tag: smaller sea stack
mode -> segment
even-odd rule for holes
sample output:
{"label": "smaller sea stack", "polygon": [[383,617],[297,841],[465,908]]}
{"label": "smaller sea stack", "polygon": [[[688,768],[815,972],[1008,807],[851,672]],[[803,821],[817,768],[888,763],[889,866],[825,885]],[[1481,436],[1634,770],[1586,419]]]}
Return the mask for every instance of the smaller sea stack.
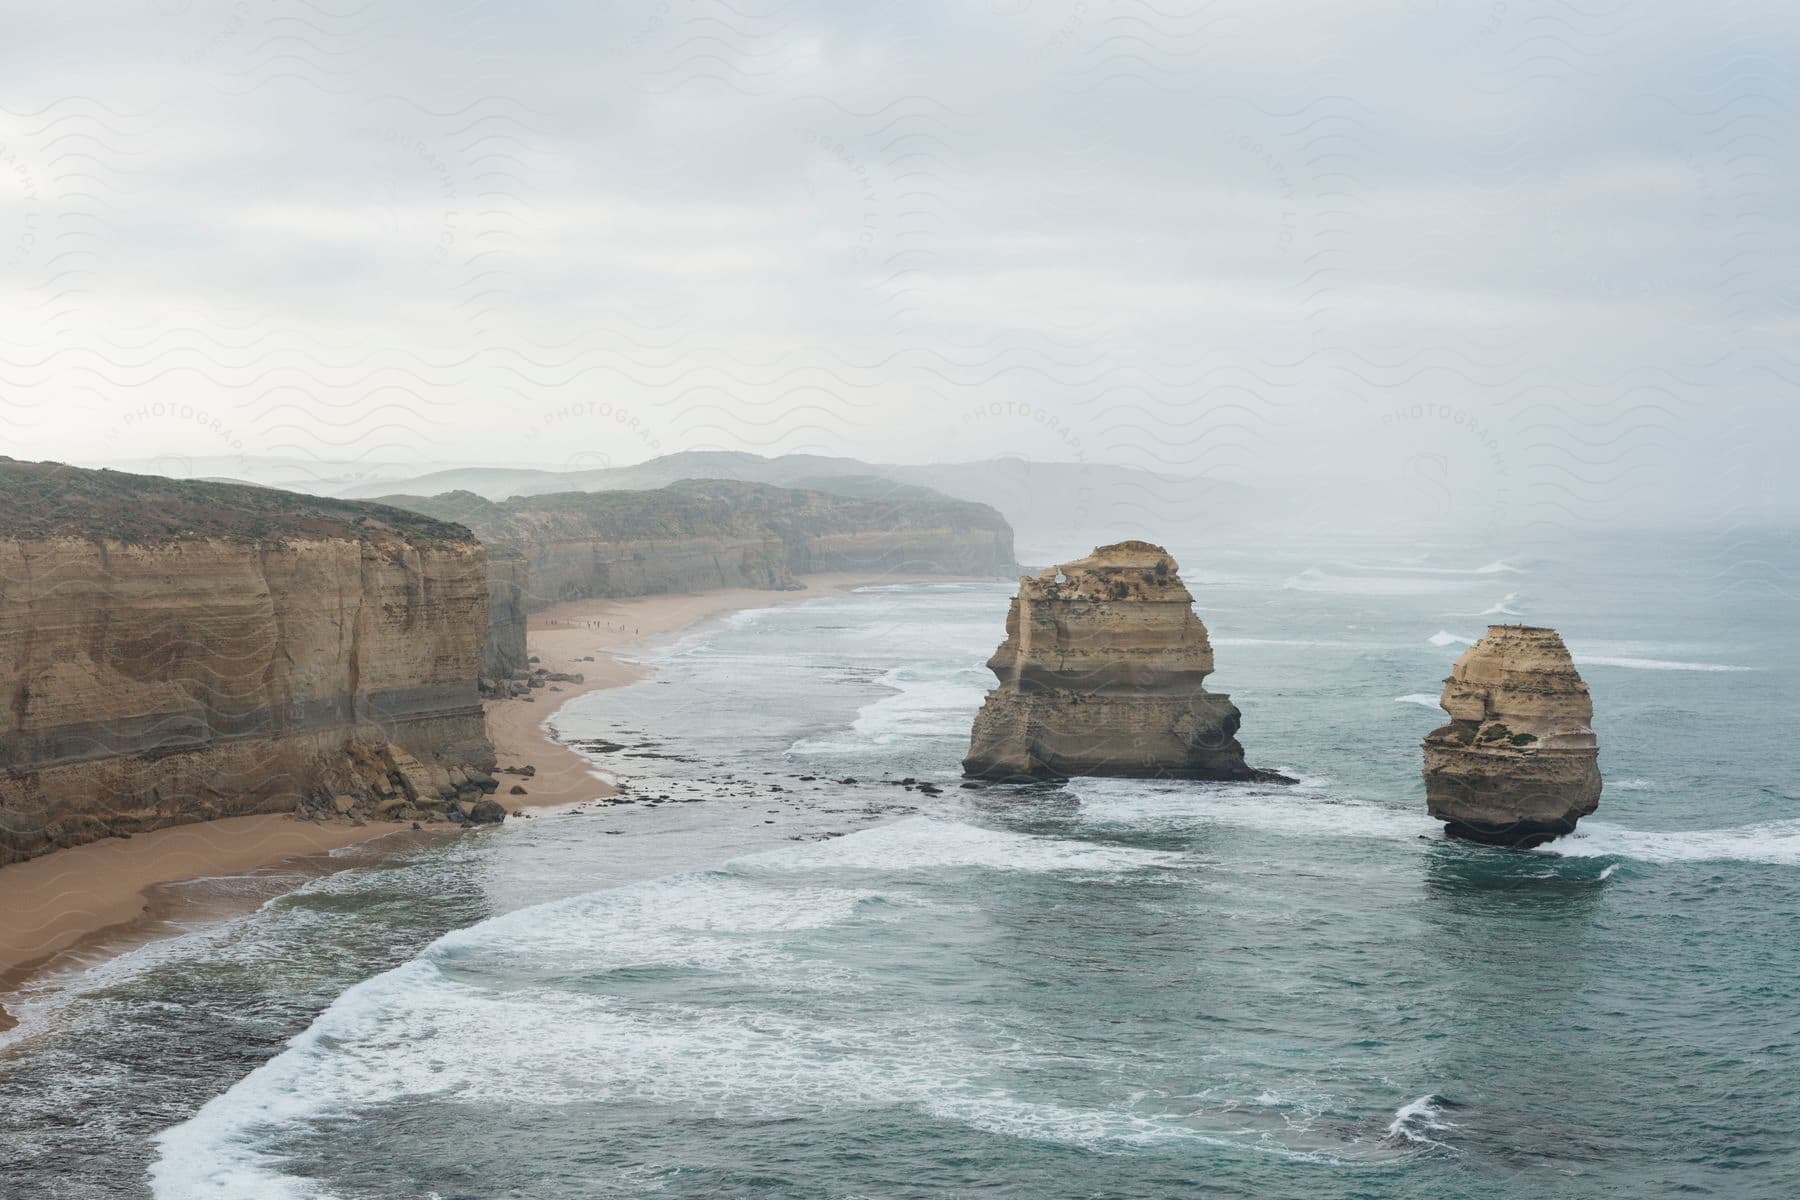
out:
{"label": "smaller sea stack", "polygon": [[1596,811],[1602,788],[1589,692],[1558,632],[1549,628],[1497,625],[1456,659],[1440,700],[1452,720],[1424,738],[1424,769],[1429,815],[1445,822],[1450,835],[1498,845],[1533,846],[1573,831],[1579,818]]}
{"label": "smaller sea stack", "polygon": [[1022,578],[1007,618],[1005,640],[987,664],[999,680],[974,722],[969,753],[963,762],[965,776],[995,781],[1022,782],[1084,776],[1286,781],[1285,777],[1247,767],[1237,737],[1241,715],[1227,695],[1207,692],[1201,684],[1214,668],[1213,650],[1173,560],[1163,548],[1139,540],[1098,547],[1089,557]]}

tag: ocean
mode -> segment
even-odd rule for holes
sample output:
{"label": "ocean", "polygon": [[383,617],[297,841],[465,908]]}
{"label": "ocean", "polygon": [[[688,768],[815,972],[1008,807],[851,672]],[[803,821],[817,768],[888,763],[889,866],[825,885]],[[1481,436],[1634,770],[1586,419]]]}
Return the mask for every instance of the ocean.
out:
{"label": "ocean", "polygon": [[[852,1200],[922,1197],[1789,1197],[1800,1193],[1800,640],[1793,635],[1800,561],[1793,535],[1749,532],[1722,539],[1623,534],[1554,549],[1342,544],[1274,551],[1172,545],[1218,653],[1212,686],[1237,701],[1250,763],[1298,776],[1297,786],[1082,780],[1059,786],[961,788],[957,770],[1013,589],[1005,584],[886,585],[732,616],[646,648],[648,679],[573,700],[552,723],[628,789],[629,804],[589,804],[309,877],[196,880],[194,896],[252,900],[4,1002],[23,1018],[0,1052],[0,1195],[181,1200],[787,1197]],[[1490,621],[1554,624],[1570,643],[1595,700],[1606,794],[1576,835],[1527,852],[1451,843],[1425,815],[1419,749],[1450,662]]]}

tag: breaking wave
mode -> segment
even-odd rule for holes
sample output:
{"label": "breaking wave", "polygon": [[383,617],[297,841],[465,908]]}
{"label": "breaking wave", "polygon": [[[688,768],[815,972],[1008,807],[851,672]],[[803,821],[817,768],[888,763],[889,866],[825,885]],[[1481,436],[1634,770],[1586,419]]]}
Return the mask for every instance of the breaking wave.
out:
{"label": "breaking wave", "polygon": [[[912,818],[843,837],[744,857],[721,869],[671,876],[522,909],[446,935],[402,966],[348,989],[278,1055],[157,1139],[161,1155],[150,1172],[157,1200],[321,1200],[331,1194],[293,1172],[277,1148],[351,1113],[422,1099],[467,1105],[681,1104],[751,1120],[816,1116],[825,1106],[909,1104],[949,1119],[1019,1137],[1084,1146],[1203,1136],[1169,1114],[1064,1106],[996,1092],[990,1083],[1017,1048],[994,1050],[986,1022],[887,1004],[863,968],[822,957],[807,936],[852,922],[907,923],[939,901],[863,887],[812,883],[821,871],[921,872],[971,867],[1012,872],[1124,872],[1183,863],[1185,855],[986,829],[945,820]],[[806,998],[791,1007],[717,1005],[673,999],[634,1003],[639,980],[667,972],[705,973],[734,988]]]}
{"label": "breaking wave", "polygon": [[1658,863],[1733,861],[1787,866],[1800,864],[1800,819],[1778,821],[1714,830],[1658,831],[1634,830],[1590,819],[1583,821],[1574,833],[1542,845],[1536,852],[1566,857],[1618,857]]}
{"label": "breaking wave", "polygon": [[1641,670],[1704,672],[1715,673],[1733,673],[1755,671],[1752,667],[1716,663],[1652,659],[1631,657],[1586,655],[1572,650],[1576,664],[1583,666],[1601,666]]}
{"label": "breaking wave", "polygon": [[1386,1130],[1384,1141],[1391,1145],[1444,1146],[1444,1142],[1431,1135],[1446,1133],[1459,1127],[1444,1117],[1444,1109],[1456,1107],[1453,1103],[1436,1094],[1429,1094],[1418,1098],[1400,1107]]}

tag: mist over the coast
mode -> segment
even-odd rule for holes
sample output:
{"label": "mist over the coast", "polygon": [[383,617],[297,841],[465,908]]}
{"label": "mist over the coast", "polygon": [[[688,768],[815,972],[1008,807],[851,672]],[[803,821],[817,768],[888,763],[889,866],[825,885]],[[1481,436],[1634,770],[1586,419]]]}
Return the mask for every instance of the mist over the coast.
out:
{"label": "mist over the coast", "polygon": [[693,448],[823,454],[911,464],[999,458],[1128,466],[1267,490],[1304,530],[1363,523],[1510,528],[1758,524],[1795,515],[1794,211],[1795,27],[1782,5],[1743,3],[1705,14],[1679,5],[1091,4],[1070,0],[888,6],[690,2],[643,7],[167,2],[62,5],[13,14],[0,101],[0,452],[91,465],[153,462],[161,474],[247,477],[233,459],[284,457],[321,480],[393,463],[592,469]]}

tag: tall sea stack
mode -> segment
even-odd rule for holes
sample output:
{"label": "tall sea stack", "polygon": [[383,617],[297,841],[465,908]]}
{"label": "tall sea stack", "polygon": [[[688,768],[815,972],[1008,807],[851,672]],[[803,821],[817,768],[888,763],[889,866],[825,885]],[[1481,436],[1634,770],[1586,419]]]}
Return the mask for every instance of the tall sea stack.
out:
{"label": "tall sea stack", "polygon": [[1424,772],[1430,816],[1445,821],[1450,835],[1501,845],[1532,846],[1573,831],[1579,818],[1596,810],[1602,788],[1590,695],[1557,631],[1547,628],[1495,625],[1455,661],[1440,702],[1452,719],[1424,739]]}
{"label": "tall sea stack", "polygon": [[1006,639],[987,664],[999,681],[975,720],[963,773],[974,778],[1017,782],[1087,775],[1232,780],[1283,778],[1247,767],[1237,739],[1241,714],[1226,695],[1206,691],[1202,683],[1215,667],[1211,644],[1172,559],[1164,549],[1140,540],[1097,548],[1089,557],[1022,578],[1007,618]]}

